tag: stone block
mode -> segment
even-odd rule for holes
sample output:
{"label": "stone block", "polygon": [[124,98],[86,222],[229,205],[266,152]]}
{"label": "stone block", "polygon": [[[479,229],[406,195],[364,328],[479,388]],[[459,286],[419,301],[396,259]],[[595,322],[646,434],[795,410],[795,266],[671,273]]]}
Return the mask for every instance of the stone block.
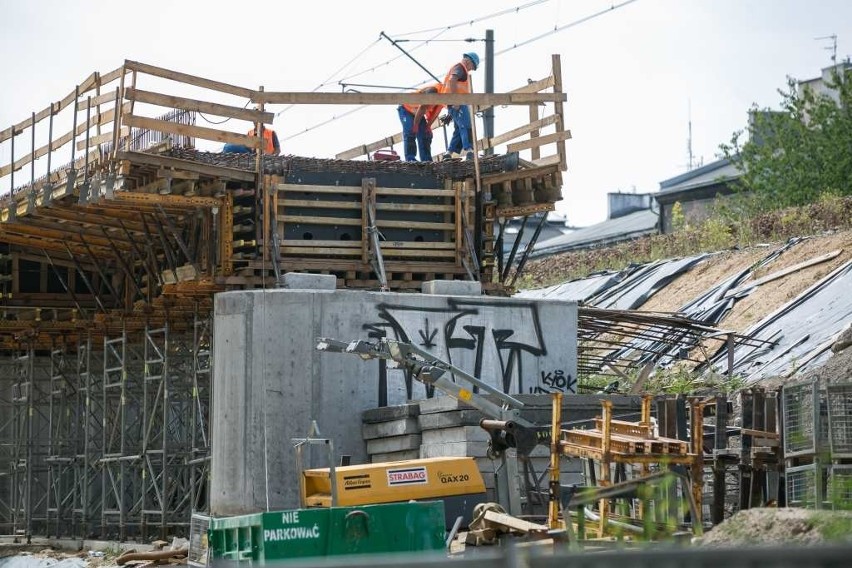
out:
{"label": "stone block", "polygon": [[418,459],[419,459],[420,455],[419,447],[418,449],[407,450],[395,452],[382,453],[371,455],[370,458],[371,463],[382,463]]}
{"label": "stone block", "polygon": [[423,294],[434,295],[465,296],[478,296],[482,295],[482,287],[480,281],[448,280],[434,280],[422,282],[421,289]]}
{"label": "stone block", "polygon": [[487,444],[482,442],[445,442],[447,443],[426,444],[420,445],[420,458],[446,457],[486,457]]}
{"label": "stone block", "polygon": [[420,428],[416,417],[409,417],[390,421],[362,425],[362,437],[366,440],[420,433]]}
{"label": "stone block", "polygon": [[487,432],[478,426],[460,426],[456,427],[423,431],[422,436],[422,444],[438,444],[460,442],[476,442],[486,444],[490,438]]}
{"label": "stone block", "polygon": [[335,290],[337,285],[337,280],[336,276],[332,275],[297,273],[285,273],[282,278],[283,282],[283,288],[287,289],[310,290]]}
{"label": "stone block", "polygon": [[418,402],[409,404],[397,405],[366,410],[362,414],[362,422],[369,424],[389,421],[411,417],[419,416],[420,410]]}
{"label": "stone block", "polygon": [[458,410],[420,415],[418,420],[421,430],[430,430],[461,426],[478,426],[481,419],[486,418],[480,411],[471,409],[469,410]]}
{"label": "stone block", "polygon": [[421,434],[409,434],[411,435],[396,436],[372,440],[368,440],[366,444],[367,448],[367,453],[371,455],[408,450],[414,450],[419,448],[421,443]]}
{"label": "stone block", "polygon": [[475,410],[472,406],[449,396],[437,396],[432,398],[419,401],[421,415],[442,412],[458,410]]}

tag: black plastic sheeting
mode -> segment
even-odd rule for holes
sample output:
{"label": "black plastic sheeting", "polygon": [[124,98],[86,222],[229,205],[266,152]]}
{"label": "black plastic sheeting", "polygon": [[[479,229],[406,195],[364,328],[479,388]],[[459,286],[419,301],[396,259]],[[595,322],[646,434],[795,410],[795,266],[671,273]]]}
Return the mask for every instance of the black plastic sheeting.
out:
{"label": "black plastic sheeting", "polygon": [[[852,260],[842,265],[810,288],[744,333],[756,338],[774,342],[771,346],[758,349],[751,347],[738,347],[734,349],[734,374],[744,377],[746,383],[753,383],[765,377],[786,375],[819,367],[831,355],[830,348],[833,340],[852,319]],[[727,371],[727,349],[723,348],[711,361],[711,369]]]}
{"label": "black plastic sheeting", "polygon": [[[734,351],[734,373],[745,377],[746,382],[754,382],[763,377],[783,374],[818,367],[828,358],[831,341],[852,319],[852,266],[847,263],[743,334],[767,342],[765,347],[756,348],[752,345],[738,345]],[[602,273],[542,289],[522,291],[517,296],[527,298],[545,298],[577,301],[590,306],[612,309],[636,309],[674,280],[706,259],[711,255],[699,255],[692,257],[631,266],[620,272]],[[725,317],[737,302],[757,288],[747,288],[748,280],[756,270],[766,267],[788,250],[806,239],[793,237],[782,246],[772,249],[757,263],[726,278],[680,308],[677,313],[711,326],[723,326]],[[666,343],[651,338],[637,337],[611,351],[604,359],[614,361],[630,358],[637,367],[653,360],[656,365],[664,367],[679,359],[694,345],[685,343],[672,350],[669,336]],[[711,358],[710,367],[727,372],[727,348],[723,347]],[[705,364],[703,371],[710,371]]]}
{"label": "black plastic sheeting", "polygon": [[515,296],[526,298],[546,298],[581,302],[587,305],[608,309],[636,309],[649,300],[653,295],[709,256],[707,253],[681,259],[657,261],[646,265],[633,265],[619,272],[594,275],[587,278],[568,282],[542,289],[522,291]]}

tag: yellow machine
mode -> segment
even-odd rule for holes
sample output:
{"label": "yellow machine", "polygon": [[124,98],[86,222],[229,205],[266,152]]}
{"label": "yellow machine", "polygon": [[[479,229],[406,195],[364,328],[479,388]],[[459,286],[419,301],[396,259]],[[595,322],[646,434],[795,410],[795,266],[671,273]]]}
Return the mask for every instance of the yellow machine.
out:
{"label": "yellow machine", "polygon": [[[438,457],[432,458],[336,467],[335,474],[337,499],[335,505],[341,507],[422,500],[443,500],[445,508],[445,514],[449,525],[460,515],[465,523],[469,522],[474,505],[487,500],[483,478],[473,457]],[[303,470],[300,485],[301,507],[329,507],[332,503],[332,489],[329,468]]]}

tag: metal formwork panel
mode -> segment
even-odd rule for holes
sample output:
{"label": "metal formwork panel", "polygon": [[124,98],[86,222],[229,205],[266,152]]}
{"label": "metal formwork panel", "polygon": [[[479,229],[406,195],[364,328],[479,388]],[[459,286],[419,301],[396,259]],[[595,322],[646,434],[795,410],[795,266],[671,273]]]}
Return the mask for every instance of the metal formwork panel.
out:
{"label": "metal formwork panel", "polygon": [[820,431],[819,422],[820,416],[818,387],[816,383],[809,383],[805,384],[783,387],[783,422],[784,452],[785,458],[801,455],[814,454],[819,450],[819,440],[816,433]]}
{"label": "metal formwork panel", "polygon": [[828,501],[831,505],[831,508],[837,510],[852,510],[852,465],[832,465],[829,470],[827,493]]}
{"label": "metal formwork panel", "polygon": [[805,466],[790,467],[786,469],[786,489],[787,505],[791,507],[818,508],[825,508],[824,497],[826,493],[825,479],[826,468],[819,463],[819,461]]}
{"label": "metal formwork panel", "polygon": [[828,386],[826,392],[828,419],[829,445],[833,459],[846,458],[852,458],[852,383],[832,385]]}

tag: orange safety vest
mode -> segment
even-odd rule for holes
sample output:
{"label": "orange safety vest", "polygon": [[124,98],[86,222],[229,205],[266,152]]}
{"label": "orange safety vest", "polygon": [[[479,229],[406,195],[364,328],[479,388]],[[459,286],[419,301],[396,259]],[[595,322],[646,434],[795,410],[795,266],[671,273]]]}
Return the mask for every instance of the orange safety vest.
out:
{"label": "orange safety vest", "polygon": [[[263,154],[274,154],[274,149],[273,130],[269,128],[263,128],[263,139],[264,143],[263,148]],[[251,129],[248,133],[249,136],[256,136],[255,129]]]}
{"label": "orange safety vest", "polygon": [[[434,105],[429,107],[424,116],[426,117],[427,123],[431,123],[444,106],[442,105]],[[429,92],[439,93],[443,93],[443,84],[436,83],[417,90],[416,93],[431,93]],[[416,114],[419,105],[403,104],[402,106],[413,115]]]}
{"label": "orange safety vest", "polygon": [[[454,73],[453,72],[457,66],[463,65],[462,63],[458,63],[450,68],[450,69],[446,75],[443,84],[443,93],[450,93],[450,80]],[[471,92],[470,88],[469,75],[468,71],[467,77],[465,81],[457,81],[458,90],[457,93],[462,93],[466,94]]]}

